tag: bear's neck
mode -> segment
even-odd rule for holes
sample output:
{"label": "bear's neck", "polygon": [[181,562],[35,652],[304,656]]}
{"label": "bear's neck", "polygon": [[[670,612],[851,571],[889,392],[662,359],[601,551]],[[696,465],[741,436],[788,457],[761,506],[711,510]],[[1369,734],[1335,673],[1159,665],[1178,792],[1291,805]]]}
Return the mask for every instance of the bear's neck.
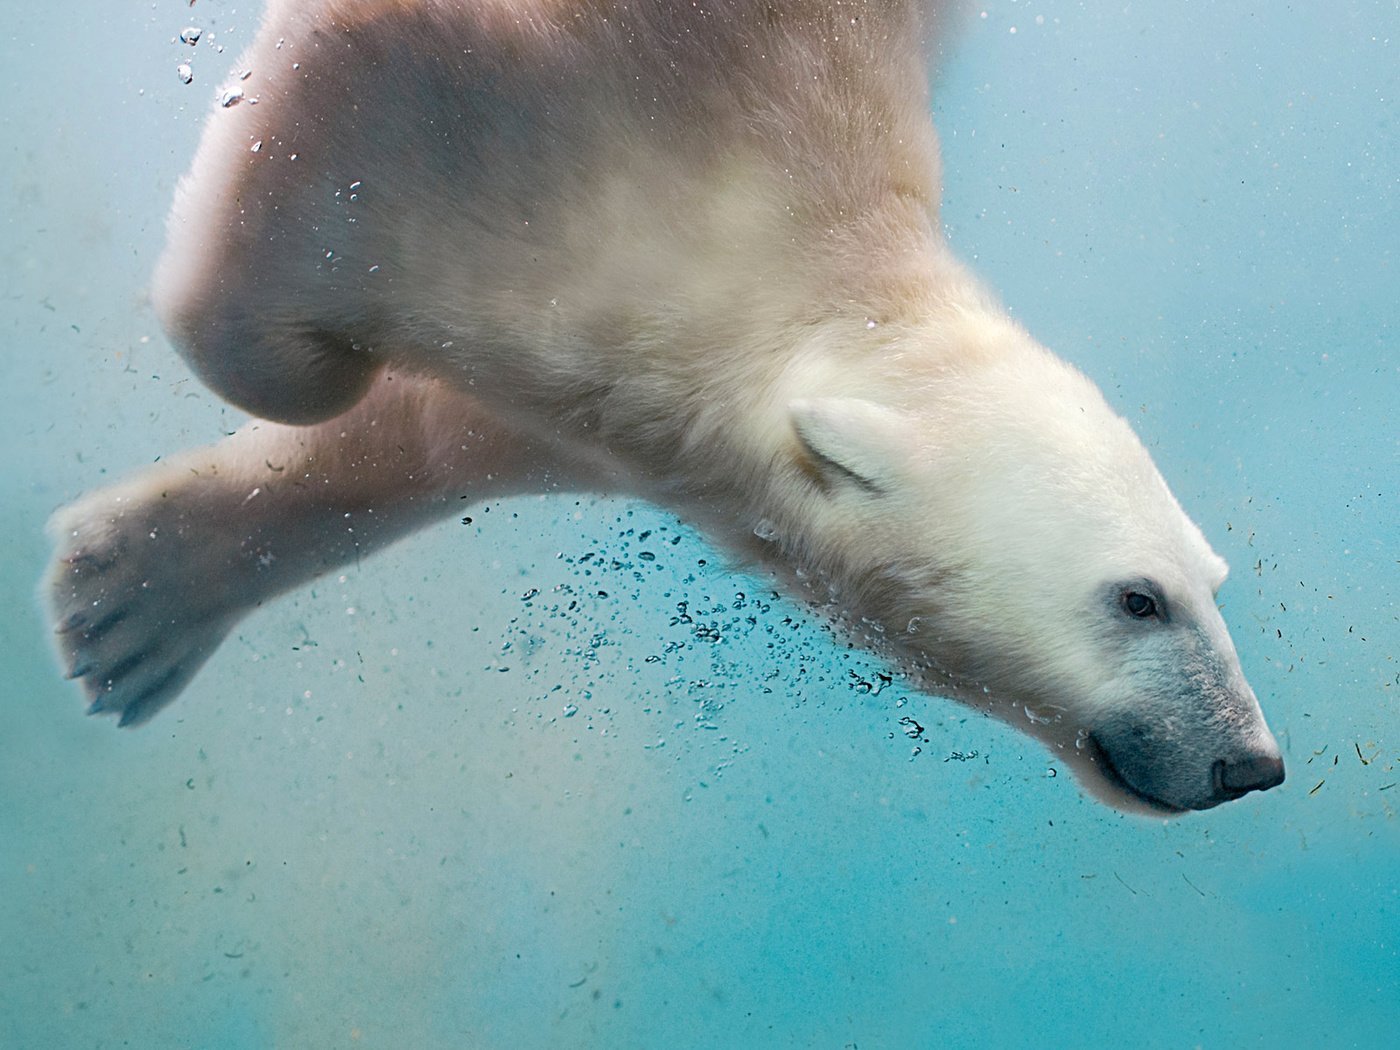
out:
{"label": "bear's neck", "polygon": [[[893,272],[889,284],[857,299],[830,290],[805,311],[799,309],[745,353],[708,363],[688,389],[670,391],[667,414],[647,413],[641,400],[616,405],[618,416],[606,423],[608,453],[622,464],[637,493],[704,527],[708,535],[749,563],[759,563],[818,601],[831,590],[860,591],[851,580],[878,570],[862,560],[865,553],[850,532],[859,526],[797,435],[790,410],[794,402],[850,397],[899,410],[934,429],[942,413],[938,405],[976,359],[1042,352],[941,245],[933,245],[911,265]],[[728,347],[714,347],[709,355],[723,355]]]}

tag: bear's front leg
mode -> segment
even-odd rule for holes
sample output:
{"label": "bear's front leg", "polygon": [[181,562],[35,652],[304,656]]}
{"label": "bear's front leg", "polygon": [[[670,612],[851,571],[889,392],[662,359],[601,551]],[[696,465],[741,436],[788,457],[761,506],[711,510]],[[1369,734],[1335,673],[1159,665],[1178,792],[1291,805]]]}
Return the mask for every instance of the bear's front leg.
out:
{"label": "bear's front leg", "polygon": [[240,618],[267,599],[385,546],[394,540],[461,507],[461,497],[489,498],[517,492],[572,488],[591,480],[588,470],[566,465],[556,452],[507,428],[473,400],[433,382],[383,374],[360,404],[341,416],[309,428],[254,422],[221,443],[185,453],[58,511],[50,525],[58,550],[44,583],[67,676],[79,680],[94,712],[116,714],[122,726],[141,724],[176,697]]}

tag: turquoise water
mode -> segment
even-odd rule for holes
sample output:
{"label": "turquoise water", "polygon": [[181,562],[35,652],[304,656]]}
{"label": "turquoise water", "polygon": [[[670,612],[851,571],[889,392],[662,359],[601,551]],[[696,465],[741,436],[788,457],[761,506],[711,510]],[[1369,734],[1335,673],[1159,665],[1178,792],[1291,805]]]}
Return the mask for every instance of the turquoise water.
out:
{"label": "turquoise water", "polygon": [[[948,174],[944,215],[952,241],[1041,339],[1088,371],[1140,432],[1175,491],[1235,571],[1221,595],[1243,662],[1290,763],[1285,786],[1167,824],[1122,816],[1086,799],[1039,746],[995,722],[890,684],[759,581],[734,572],[686,526],[641,505],[589,500],[502,501],[247,619],[176,707],[136,733],[83,717],[76,691],[58,678],[31,594],[47,555],[42,522],[63,501],[173,449],[217,439],[240,420],[194,382],[163,341],[143,297],[175,180],[187,164],[208,100],[254,29],[257,5],[163,0],[123,10],[91,0],[53,7],[3,0],[0,219],[9,259],[0,280],[0,392],[4,719],[0,748],[0,1047],[46,1047],[1335,1047],[1388,1045],[1400,1016],[1400,272],[1400,12],[1394,3],[1267,5],[990,4],[970,19],[940,77],[936,103]],[[194,51],[172,39],[193,20],[207,33]],[[902,732],[907,714],[927,729],[920,746]]]}

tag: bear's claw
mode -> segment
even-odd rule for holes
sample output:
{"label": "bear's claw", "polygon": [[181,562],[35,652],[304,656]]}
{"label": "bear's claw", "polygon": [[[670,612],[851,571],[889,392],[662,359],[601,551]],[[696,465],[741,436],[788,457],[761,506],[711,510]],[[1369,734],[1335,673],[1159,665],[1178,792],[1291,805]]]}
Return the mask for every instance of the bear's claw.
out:
{"label": "bear's claw", "polygon": [[159,529],[158,519],[170,504],[141,492],[138,484],[99,492],[57,513],[53,531],[60,544],[46,580],[46,599],[53,613],[54,639],[66,677],[79,683],[88,702],[89,715],[114,714],[122,727],[142,724],[174,698],[219,644],[237,615],[225,605],[227,589],[216,585],[206,565],[208,546]]}

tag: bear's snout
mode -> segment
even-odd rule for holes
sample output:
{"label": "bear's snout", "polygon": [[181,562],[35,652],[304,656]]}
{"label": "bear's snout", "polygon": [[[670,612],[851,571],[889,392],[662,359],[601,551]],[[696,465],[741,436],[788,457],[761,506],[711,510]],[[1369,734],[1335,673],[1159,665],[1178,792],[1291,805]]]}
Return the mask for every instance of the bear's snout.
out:
{"label": "bear's snout", "polygon": [[1213,768],[1213,784],[1217,800],[1223,802],[1238,798],[1250,792],[1267,790],[1282,783],[1285,778],[1285,769],[1281,754],[1275,749],[1269,752],[1231,760],[1223,759],[1217,761]]}
{"label": "bear's snout", "polygon": [[1098,774],[1154,813],[1173,813],[1209,809],[1252,792],[1267,790],[1283,782],[1285,775],[1284,763],[1277,744],[1268,730],[1236,743],[1216,742],[1219,751],[1161,734],[1155,726],[1118,720],[1089,734],[1089,761]]}

